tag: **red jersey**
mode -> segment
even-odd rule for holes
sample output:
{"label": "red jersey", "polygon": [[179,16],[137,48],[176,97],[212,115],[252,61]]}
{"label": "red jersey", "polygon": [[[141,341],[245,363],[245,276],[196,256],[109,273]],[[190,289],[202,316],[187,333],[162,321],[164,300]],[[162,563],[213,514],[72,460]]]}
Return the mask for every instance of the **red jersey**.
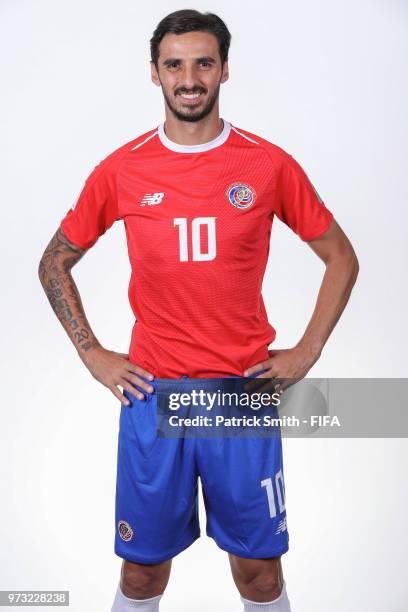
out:
{"label": "red jersey", "polygon": [[222,132],[210,142],[196,145],[181,145],[169,140],[164,131],[164,123],[119,148],[97,165],[88,178],[76,203],[61,221],[61,228],[71,242],[88,250],[115,221],[124,220],[132,274],[128,293],[135,320],[130,343],[129,359],[159,377],[170,378],[242,375],[245,369],[268,358],[268,345],[275,339],[276,331],[269,322],[261,293],[263,277],[267,262],[272,224],[275,214],[306,242],[316,238],[328,229],[333,216],[325,206],[298,162],[280,147],[258,136],[236,127],[224,119]]}

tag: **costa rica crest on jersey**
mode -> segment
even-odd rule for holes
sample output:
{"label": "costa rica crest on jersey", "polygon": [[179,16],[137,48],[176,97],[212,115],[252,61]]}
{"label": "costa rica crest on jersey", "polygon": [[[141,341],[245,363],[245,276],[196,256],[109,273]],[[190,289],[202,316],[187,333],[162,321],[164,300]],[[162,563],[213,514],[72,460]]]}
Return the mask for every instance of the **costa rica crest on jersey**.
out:
{"label": "costa rica crest on jersey", "polygon": [[256,196],[256,192],[252,187],[244,183],[238,182],[230,185],[225,192],[229,202],[234,206],[238,208],[243,209],[250,207],[254,203]]}

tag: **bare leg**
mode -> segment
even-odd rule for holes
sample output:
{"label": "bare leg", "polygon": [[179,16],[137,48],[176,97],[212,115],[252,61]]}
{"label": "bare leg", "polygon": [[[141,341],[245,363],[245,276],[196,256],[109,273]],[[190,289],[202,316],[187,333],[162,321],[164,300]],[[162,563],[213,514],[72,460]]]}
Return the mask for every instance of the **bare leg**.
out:
{"label": "bare leg", "polygon": [[267,559],[248,559],[229,554],[229,558],[233,579],[241,596],[249,600],[262,603],[271,601],[278,598],[282,591],[283,585],[283,575],[281,563],[281,557],[275,557]]}
{"label": "bare leg", "polygon": [[111,612],[134,612],[138,610],[141,612],[158,612],[161,598],[168,582],[171,568],[171,560],[158,564],[150,565],[133,563],[124,559],[122,564],[120,580],[112,607]]}
{"label": "bare leg", "polygon": [[133,563],[124,559],[122,566],[121,573],[120,585],[122,591],[125,596],[134,599],[145,599],[153,597],[163,593],[168,583],[171,567],[172,560],[171,559],[159,564],[148,565]]}

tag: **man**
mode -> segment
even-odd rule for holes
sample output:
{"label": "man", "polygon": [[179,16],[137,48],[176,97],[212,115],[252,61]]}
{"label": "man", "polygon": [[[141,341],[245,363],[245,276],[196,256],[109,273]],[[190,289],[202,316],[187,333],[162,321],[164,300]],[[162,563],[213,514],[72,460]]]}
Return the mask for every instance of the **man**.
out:
{"label": "man", "polygon": [[[159,439],[156,429],[157,394],[175,385],[188,390],[193,382],[210,389],[210,381],[249,377],[302,379],[315,363],[346,304],[359,269],[353,248],[296,160],[276,145],[235,126],[219,117],[219,88],[228,78],[229,29],[217,15],[182,9],[167,16],[159,23],[151,40],[151,78],[163,91],[166,121],[113,152],[92,171],[77,201],[67,213],[45,251],[40,264],[40,278],[52,306],[90,373],[110,390],[121,403],[116,501],[115,551],[124,561],[112,612],[131,610],[156,611],[168,581],[172,558],[200,537],[197,508],[197,477],[201,479],[207,514],[207,532],[229,556],[232,574],[246,611],[285,612],[290,610],[280,558],[288,546],[280,439]],[[267,351],[276,334],[268,321],[261,293],[273,216],[280,218],[310,246],[326,267],[313,315],[301,339],[293,348]],[[128,295],[136,318],[128,355],[102,348],[88,323],[71,270],[100,237],[118,219],[124,220],[132,272]]]}

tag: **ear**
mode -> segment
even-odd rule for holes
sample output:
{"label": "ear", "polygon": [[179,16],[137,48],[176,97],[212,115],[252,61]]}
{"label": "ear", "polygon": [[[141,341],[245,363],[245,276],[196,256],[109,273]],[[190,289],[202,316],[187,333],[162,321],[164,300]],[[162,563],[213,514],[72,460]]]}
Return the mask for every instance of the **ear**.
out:
{"label": "ear", "polygon": [[221,81],[221,83],[223,83],[228,80],[229,76],[229,70],[228,61],[225,61],[223,67]]}
{"label": "ear", "polygon": [[157,70],[156,66],[153,61],[150,61],[151,71],[151,78],[152,82],[158,86],[160,86],[161,85]]}

